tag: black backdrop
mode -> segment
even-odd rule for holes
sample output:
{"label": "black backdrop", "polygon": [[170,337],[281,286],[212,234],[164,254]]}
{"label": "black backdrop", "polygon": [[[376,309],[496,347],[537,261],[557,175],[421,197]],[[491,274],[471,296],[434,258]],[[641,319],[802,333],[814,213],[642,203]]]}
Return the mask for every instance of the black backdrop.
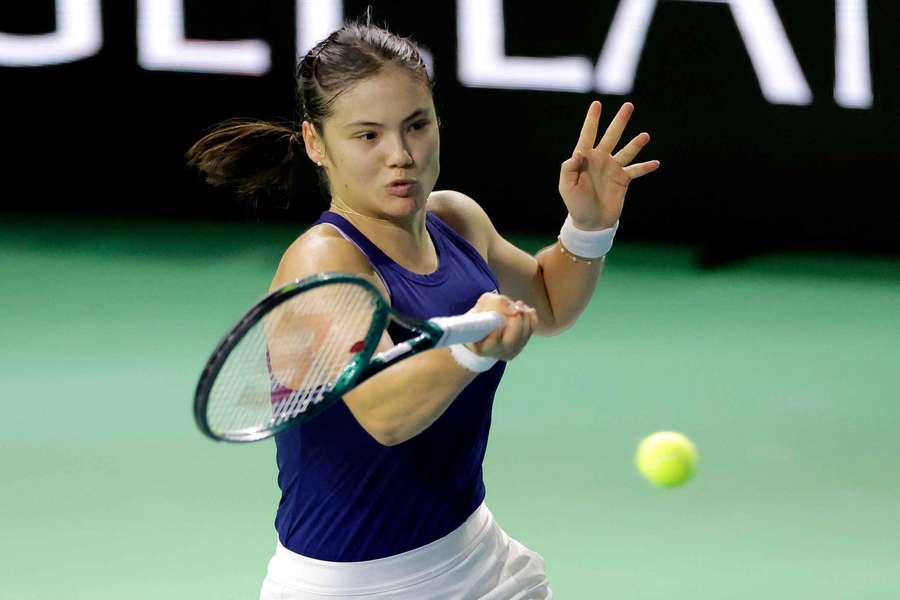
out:
{"label": "black backdrop", "polygon": [[[777,1],[773,4],[813,97],[808,104],[780,104],[766,100],[746,46],[728,4],[679,0],[662,1],[656,6],[631,91],[623,94],[467,87],[458,76],[457,2],[373,2],[375,20],[424,44],[433,54],[437,79],[436,100],[443,123],[442,172],[438,187],[462,190],[480,201],[500,228],[553,233],[565,212],[556,190],[559,163],[570,154],[590,99],[604,101],[603,127],[622,101],[632,101],[637,109],[625,137],[649,130],[653,139],[639,159],[661,159],[660,171],[632,184],[620,233],[629,239],[702,244],[713,258],[776,247],[900,252],[900,210],[894,184],[900,162],[896,148],[900,135],[898,100],[898,2],[855,2],[866,7],[872,101],[865,107],[845,107],[835,99],[836,2]],[[213,190],[184,166],[183,152],[210,126],[230,116],[294,119],[295,2],[239,0],[182,0],[186,38],[216,40],[263,39],[271,48],[271,68],[259,76],[143,69],[138,63],[137,30],[139,2],[101,1],[103,43],[97,52],[80,60],[48,65],[11,65],[0,48],[0,79],[4,108],[4,189],[1,214],[48,212],[213,219],[307,220],[323,209],[310,168],[308,182],[288,211],[268,210],[255,217],[238,207],[227,192]],[[596,64],[620,1],[580,1],[561,3],[502,2],[506,56],[546,57],[580,55]],[[56,2],[36,1],[0,4],[0,33],[24,35],[54,31]],[[368,2],[343,2],[345,17],[360,16]]]}

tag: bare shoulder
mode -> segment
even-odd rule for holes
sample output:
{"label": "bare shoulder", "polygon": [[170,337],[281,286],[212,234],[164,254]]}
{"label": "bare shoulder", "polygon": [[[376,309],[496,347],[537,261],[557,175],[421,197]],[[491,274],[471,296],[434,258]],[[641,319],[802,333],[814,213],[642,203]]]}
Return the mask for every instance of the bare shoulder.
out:
{"label": "bare shoulder", "polygon": [[433,191],[428,199],[427,208],[476,248],[483,256],[487,256],[491,240],[494,233],[494,228],[488,215],[474,199],[460,192],[449,190]]}
{"label": "bare shoulder", "polygon": [[274,289],[289,282],[319,273],[328,272],[338,272],[351,273],[364,277],[373,283],[387,299],[388,295],[369,260],[356,245],[346,239],[330,225],[321,224],[308,229],[289,246],[283,254],[270,288]]}

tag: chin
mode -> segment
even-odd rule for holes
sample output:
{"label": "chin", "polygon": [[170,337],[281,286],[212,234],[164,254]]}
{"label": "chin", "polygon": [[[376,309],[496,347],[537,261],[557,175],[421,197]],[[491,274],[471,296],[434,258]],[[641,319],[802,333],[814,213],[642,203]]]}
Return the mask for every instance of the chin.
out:
{"label": "chin", "polygon": [[387,198],[383,205],[383,211],[392,217],[402,219],[413,217],[416,213],[425,208],[426,202],[426,196],[419,192],[408,196],[402,197],[386,194]]}

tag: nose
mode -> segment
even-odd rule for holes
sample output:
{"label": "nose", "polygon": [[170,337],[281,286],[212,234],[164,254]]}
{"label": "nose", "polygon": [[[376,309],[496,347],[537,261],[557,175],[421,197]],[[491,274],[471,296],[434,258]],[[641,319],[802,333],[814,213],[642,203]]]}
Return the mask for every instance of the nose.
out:
{"label": "nose", "polygon": [[406,140],[401,137],[397,138],[390,151],[388,158],[388,166],[393,167],[406,168],[412,166],[414,162],[412,155],[406,143]]}

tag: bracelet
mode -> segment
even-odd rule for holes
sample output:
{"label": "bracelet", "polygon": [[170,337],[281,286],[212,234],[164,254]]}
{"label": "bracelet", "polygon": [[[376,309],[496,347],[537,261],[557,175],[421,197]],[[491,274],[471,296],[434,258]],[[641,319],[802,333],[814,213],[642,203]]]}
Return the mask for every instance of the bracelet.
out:
{"label": "bracelet", "polygon": [[560,246],[560,253],[561,253],[569,257],[571,261],[584,264],[593,264],[597,260],[603,260],[603,258],[597,259],[585,259],[578,256],[574,254],[567,250],[560,240],[559,248]]}
{"label": "bracelet", "polygon": [[616,231],[619,225],[618,219],[612,227],[597,231],[587,231],[579,229],[575,226],[570,215],[568,215],[561,229],[558,238],[561,244],[561,252],[569,254],[573,261],[578,262],[579,257],[582,262],[593,262],[586,259],[603,258],[611,249]]}
{"label": "bracelet", "polygon": [[489,370],[498,360],[494,358],[481,356],[472,351],[463,344],[454,344],[449,347],[451,355],[460,365],[471,372],[480,373]]}

